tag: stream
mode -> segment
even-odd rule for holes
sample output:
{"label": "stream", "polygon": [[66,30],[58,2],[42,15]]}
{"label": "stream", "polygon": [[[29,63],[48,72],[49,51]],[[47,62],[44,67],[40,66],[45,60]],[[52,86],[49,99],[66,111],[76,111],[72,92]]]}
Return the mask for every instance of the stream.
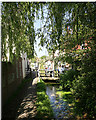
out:
{"label": "stream", "polygon": [[69,104],[65,101],[64,100],[64,99],[61,94],[62,90],[61,93],[59,90],[59,94],[57,94],[58,90],[55,89],[59,87],[58,86],[46,85],[46,93],[49,97],[52,108],[53,109],[54,117],[56,120],[72,120],[72,118],[71,109],[69,108],[71,108]]}

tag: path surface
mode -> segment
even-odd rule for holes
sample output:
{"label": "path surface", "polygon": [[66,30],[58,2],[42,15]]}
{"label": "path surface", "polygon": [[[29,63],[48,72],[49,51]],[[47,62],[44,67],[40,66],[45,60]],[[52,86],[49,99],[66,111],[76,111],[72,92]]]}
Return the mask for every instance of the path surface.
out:
{"label": "path surface", "polygon": [[31,81],[27,83],[26,84],[22,89],[15,99],[12,101],[12,103],[5,108],[3,109],[2,118],[2,119],[6,120],[10,119],[9,120],[13,119],[11,120],[22,120],[20,119],[30,120],[28,119],[34,120],[37,112],[36,109],[36,104],[35,106],[36,98],[36,85],[38,78],[36,78]]}

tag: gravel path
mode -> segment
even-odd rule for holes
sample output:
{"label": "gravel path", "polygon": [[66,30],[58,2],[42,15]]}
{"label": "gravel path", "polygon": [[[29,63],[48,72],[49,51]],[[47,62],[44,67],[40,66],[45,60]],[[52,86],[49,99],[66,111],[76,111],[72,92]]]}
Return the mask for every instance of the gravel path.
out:
{"label": "gravel path", "polygon": [[30,120],[35,120],[36,112],[37,114],[35,102],[36,102],[36,86],[38,78],[36,78],[31,81],[27,83],[26,84],[22,89],[15,99],[14,99],[10,105],[6,106],[6,108],[3,108],[2,113],[2,119],[6,120],[10,119],[9,120],[13,119],[11,120],[19,120],[23,119],[27,120],[32,119]]}

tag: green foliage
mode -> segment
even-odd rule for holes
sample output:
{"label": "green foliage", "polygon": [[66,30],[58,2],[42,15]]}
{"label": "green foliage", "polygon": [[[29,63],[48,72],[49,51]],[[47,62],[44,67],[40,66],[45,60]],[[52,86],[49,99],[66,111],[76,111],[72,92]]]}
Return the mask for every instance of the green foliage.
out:
{"label": "green foliage", "polygon": [[[45,56],[40,57],[40,62],[39,60],[40,68],[41,69],[45,69],[45,63],[47,59],[47,56],[43,55]],[[42,70],[41,72],[43,72]]]}
{"label": "green foliage", "polygon": [[32,63],[36,63],[38,59],[38,57],[34,56],[35,57],[31,59]]}
{"label": "green foliage", "polygon": [[45,84],[40,78],[40,82],[37,83],[37,103],[36,101],[37,109],[37,113],[36,118],[38,119],[49,120],[53,118],[53,113],[52,109],[50,105],[50,101],[47,95],[46,96],[46,91]]}
{"label": "green foliage", "polygon": [[[89,118],[93,118],[93,116],[96,117],[96,111],[95,113],[96,108],[96,104],[95,99],[96,93],[95,95],[96,87],[95,89],[96,82],[92,82],[96,79],[94,78],[92,78],[92,75],[90,79],[89,75],[90,74],[86,75],[86,77],[82,75],[82,76],[77,79],[74,84],[73,91],[74,89],[74,97],[80,101],[77,103],[75,103],[75,111],[79,109],[78,114],[85,113],[87,113],[87,115]],[[95,73],[94,76],[95,77],[96,77]]]}
{"label": "green foliage", "polygon": [[46,91],[46,89],[44,81],[43,81],[41,78],[39,83],[38,81],[37,88],[38,92]]}
{"label": "green foliage", "polygon": [[[62,55],[58,58],[58,62],[60,60],[65,61],[73,65],[74,71],[70,70],[65,72],[65,74],[60,76],[62,80],[61,81],[65,88],[70,88],[72,91],[74,98],[78,100],[80,102],[75,102],[75,108],[78,110],[74,111],[83,116],[84,113],[87,113],[87,117],[91,119],[95,118],[96,120],[96,101],[95,103],[96,95],[96,61],[96,2],[92,3],[88,2],[84,3],[71,3],[49,2],[44,3],[34,2],[25,2],[27,3],[20,2],[16,2],[12,3],[3,2],[2,5],[1,15],[2,19],[2,23],[1,27],[2,31],[2,57],[3,59],[7,59],[6,55],[8,47],[9,49],[10,57],[12,62],[13,54],[15,54],[18,56],[23,52],[27,52],[28,56],[32,57],[34,50],[35,35],[34,24],[35,16],[36,14],[38,19],[41,18],[43,25],[43,28],[38,29],[38,31],[36,35],[41,38],[40,42],[41,46],[46,45],[47,49],[53,51],[59,49],[61,53],[61,51],[66,53],[67,54]],[[77,50],[78,45],[82,45],[84,42],[86,43],[83,50]],[[45,96],[45,92],[41,93],[43,97]],[[12,51],[14,47],[15,47],[14,53],[13,51]],[[39,14],[41,10],[41,17]],[[8,42],[8,46],[6,45]]]}
{"label": "green foliage", "polygon": [[46,61],[47,55],[46,57],[45,55],[41,57],[42,61],[44,58]]}
{"label": "green foliage", "polygon": [[[95,76],[96,70],[96,64],[95,66],[96,60],[96,17],[95,13],[96,9],[96,3],[92,3],[88,2],[84,3],[61,3],[63,4],[59,3],[51,2],[53,3],[46,3],[48,11],[47,19],[45,23],[46,28],[47,36],[43,36],[44,39],[43,44],[46,43],[48,49],[54,50],[58,49],[67,53],[60,58],[73,65],[74,71],[69,70],[63,75],[61,75],[62,83],[63,84],[65,88],[70,88],[73,94],[73,96],[76,100],[75,100],[75,109],[76,107],[75,113],[81,115],[83,120],[83,116],[86,112],[87,113],[87,117],[90,119],[96,118],[96,114],[95,110],[96,108],[95,104],[96,92],[95,85],[96,87],[96,74]],[[83,42],[87,43],[83,46],[83,50],[77,50],[78,45],[81,45],[85,43]]]}
{"label": "green foliage", "polygon": [[[95,104],[96,104],[95,100],[96,92],[95,85],[96,87],[96,64],[95,66],[96,60],[96,39],[95,34],[96,36],[96,32],[94,32],[96,28],[96,25],[94,24],[96,20],[95,13],[94,11],[96,10],[96,4],[94,3],[76,3],[78,4],[73,4],[71,12],[72,14],[70,21],[66,26],[68,25],[70,29],[66,29],[65,36],[66,37],[63,37],[62,41],[66,41],[64,43],[65,47],[61,46],[61,48],[65,49],[65,53],[66,51],[65,57],[63,57],[67,62],[72,64],[75,71],[79,71],[78,76],[76,77],[71,76],[70,71],[68,76],[66,72],[63,77],[62,75],[61,78],[63,79],[62,83],[64,82],[64,87],[67,88],[69,87],[73,94],[73,95],[75,103],[74,109],[75,107],[75,113],[80,115],[82,119],[84,119],[83,116],[86,112],[86,117],[89,119],[94,119],[96,118],[96,114],[95,110],[96,108]],[[83,41],[84,42],[84,40],[87,45],[88,46],[85,46],[84,45],[84,50],[77,50],[77,46],[75,45],[82,45]],[[72,34],[68,33],[69,30],[72,30]],[[71,81],[72,79],[72,82],[69,82],[69,80]],[[93,13],[91,16],[91,12]],[[75,101],[77,100],[78,102]],[[82,9],[84,10],[81,10]],[[85,48],[86,47],[86,50]],[[65,79],[65,82],[64,80]]]}
{"label": "green foliage", "polygon": [[94,50],[91,51],[83,57],[82,62],[82,64],[80,72],[81,73],[80,76],[77,77],[79,78],[75,79],[74,83],[73,81],[73,93],[75,94],[73,94],[76,99],[79,99],[79,102],[77,103],[75,103],[76,110],[79,109],[79,114],[87,113],[87,116],[91,119],[93,119],[94,116],[96,119],[96,111],[95,113],[96,108],[96,104],[95,100],[96,94],[96,86],[95,88],[96,84],[96,67],[95,63],[96,55]]}
{"label": "green foliage", "polygon": [[[65,74],[60,76],[61,80],[61,84],[62,83],[65,90],[69,88],[71,91],[73,95],[74,101],[75,102],[74,105],[74,112],[77,116],[78,113],[81,117],[83,119],[84,116],[82,116],[86,113],[87,120],[88,119],[92,119],[96,118],[96,111],[95,113],[96,108],[96,104],[95,100],[96,94],[96,65],[95,66],[96,60],[96,56],[94,46],[90,51],[86,52],[82,58],[80,64],[78,63],[80,62],[75,62],[75,71],[70,70],[65,72]],[[74,59],[76,60],[74,61],[78,61],[79,57],[78,57]]]}
{"label": "green foliage", "polygon": [[64,98],[62,99],[72,106],[74,104],[73,101],[74,101],[73,98],[72,93],[69,91],[60,91],[62,90],[58,91],[55,93],[62,96],[60,97]]}
{"label": "green foliage", "polygon": [[64,72],[64,74],[61,74],[60,77],[61,83],[63,87],[63,89],[68,89],[72,88],[72,83],[76,76],[78,76],[78,71],[76,71],[71,69],[69,70]]}
{"label": "green foliage", "polygon": [[6,53],[7,55],[7,50],[9,49],[10,59],[11,63],[13,59],[13,54],[16,54],[17,57],[21,55],[21,53],[26,52],[29,58],[32,58],[34,54],[34,50],[35,34],[34,26],[35,12],[39,13],[38,12],[40,6],[39,3],[27,2],[2,2],[1,8],[2,6],[1,13],[1,18],[2,22],[1,27],[2,35],[1,33],[2,43],[2,58],[3,60],[7,60]]}

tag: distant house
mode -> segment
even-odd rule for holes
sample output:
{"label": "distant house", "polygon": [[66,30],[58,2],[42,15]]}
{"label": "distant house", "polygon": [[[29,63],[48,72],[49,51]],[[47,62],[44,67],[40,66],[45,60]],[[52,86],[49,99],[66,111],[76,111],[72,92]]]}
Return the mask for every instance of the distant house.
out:
{"label": "distant house", "polygon": [[54,70],[54,65],[53,61],[49,60],[48,59],[45,63],[45,70],[46,68],[49,72],[49,70]]}

